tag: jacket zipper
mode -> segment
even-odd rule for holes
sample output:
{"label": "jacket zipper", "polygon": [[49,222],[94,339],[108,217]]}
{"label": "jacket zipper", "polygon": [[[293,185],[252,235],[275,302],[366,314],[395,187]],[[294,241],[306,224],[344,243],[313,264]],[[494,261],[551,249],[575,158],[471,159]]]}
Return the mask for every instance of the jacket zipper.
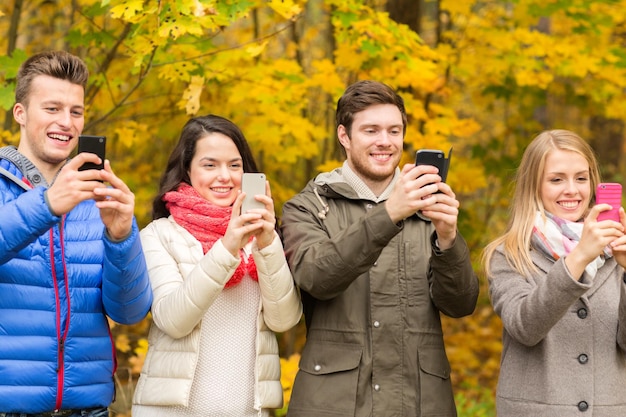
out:
{"label": "jacket zipper", "polygon": [[63,400],[64,378],[64,367],[65,343],[69,328],[70,320],[70,309],[69,286],[68,277],[65,259],[64,244],[64,235],[63,230],[64,226],[65,214],[60,221],[59,228],[62,264],[63,268],[63,274],[65,282],[65,288],[67,308],[67,314],[65,327],[61,333],[61,304],[59,295],[58,282],[56,271],[54,247],[54,236],[53,229],[50,229],[50,244],[53,281],[55,294],[57,323],[56,327],[58,343],[57,372],[57,394],[55,410],[61,409]]}

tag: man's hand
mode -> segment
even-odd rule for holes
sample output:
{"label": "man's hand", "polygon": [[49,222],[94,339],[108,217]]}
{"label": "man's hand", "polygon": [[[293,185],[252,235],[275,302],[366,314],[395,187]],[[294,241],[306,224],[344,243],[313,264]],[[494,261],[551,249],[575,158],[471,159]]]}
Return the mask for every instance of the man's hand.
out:
{"label": "man's hand", "polygon": [[100,159],[94,154],[82,153],[71,159],[60,171],[53,183],[46,192],[47,199],[53,214],[60,216],[66,214],[82,201],[98,198],[93,190],[105,187],[100,181],[102,181],[100,171],[96,170],[78,171],[79,168],[86,162],[100,163]]}
{"label": "man's hand", "polygon": [[426,165],[416,166],[412,164],[407,164],[403,168],[389,198],[385,203],[387,211],[394,224],[420,211],[425,216],[431,219],[436,230],[439,248],[444,250],[451,247],[456,237],[456,231],[459,203],[450,187],[441,181],[441,177],[437,173],[437,168]]}
{"label": "man's hand", "polygon": [[110,187],[96,187],[93,191],[96,201],[96,205],[100,210],[100,215],[110,237],[115,240],[121,240],[128,236],[131,232],[134,213],[135,196],[124,182],[114,174],[111,168],[109,160],[105,160],[104,169],[99,171],[101,179],[110,184]]}
{"label": "man's hand", "polygon": [[435,202],[421,210],[422,214],[431,220],[435,228],[437,235],[437,242],[440,250],[444,250],[450,248],[454,243],[457,231],[457,223],[460,204],[452,190],[446,183],[441,182],[437,184],[440,193],[434,194]]}

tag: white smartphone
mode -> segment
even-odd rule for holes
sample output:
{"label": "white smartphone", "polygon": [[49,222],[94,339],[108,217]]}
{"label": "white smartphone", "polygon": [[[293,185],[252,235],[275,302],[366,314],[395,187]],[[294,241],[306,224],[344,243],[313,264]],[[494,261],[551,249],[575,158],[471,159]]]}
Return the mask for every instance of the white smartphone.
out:
{"label": "white smartphone", "polygon": [[241,212],[244,213],[251,209],[259,208],[263,209],[266,206],[261,202],[257,201],[254,197],[256,195],[261,194],[265,195],[266,187],[266,176],[262,173],[243,173],[242,180],[242,190],[246,195],[242,204]]}

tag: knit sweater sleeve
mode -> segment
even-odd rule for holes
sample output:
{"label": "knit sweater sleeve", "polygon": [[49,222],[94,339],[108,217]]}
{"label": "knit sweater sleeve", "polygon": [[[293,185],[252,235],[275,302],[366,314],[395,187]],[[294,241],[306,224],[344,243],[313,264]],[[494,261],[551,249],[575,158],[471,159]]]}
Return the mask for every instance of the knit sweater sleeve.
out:
{"label": "knit sweater sleeve", "polygon": [[270,329],[277,332],[283,332],[298,324],[302,314],[302,304],[286,260],[280,238],[276,233],[274,239],[269,246],[260,250],[254,244],[253,255],[257,268],[263,308],[264,320]]}

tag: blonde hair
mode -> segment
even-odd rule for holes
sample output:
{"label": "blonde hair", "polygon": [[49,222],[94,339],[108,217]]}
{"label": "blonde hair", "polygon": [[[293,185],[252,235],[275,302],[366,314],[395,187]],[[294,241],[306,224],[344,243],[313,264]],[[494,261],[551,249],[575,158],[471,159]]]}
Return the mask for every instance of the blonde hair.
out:
{"label": "blonde hair", "polygon": [[[545,213],[541,198],[541,184],[547,155],[554,150],[559,150],[575,152],[584,157],[588,163],[589,169],[591,193],[595,193],[596,186],[600,181],[600,177],[597,160],[591,146],[578,135],[568,130],[548,130],[537,135],[526,148],[516,174],[514,195],[509,208],[510,216],[506,231],[503,235],[493,241],[483,250],[482,263],[485,272],[489,277],[491,259],[498,246],[503,245],[505,256],[510,265],[522,275],[528,275],[537,270],[530,257],[530,245],[536,212]],[[590,208],[593,204],[594,197],[590,201]]]}

